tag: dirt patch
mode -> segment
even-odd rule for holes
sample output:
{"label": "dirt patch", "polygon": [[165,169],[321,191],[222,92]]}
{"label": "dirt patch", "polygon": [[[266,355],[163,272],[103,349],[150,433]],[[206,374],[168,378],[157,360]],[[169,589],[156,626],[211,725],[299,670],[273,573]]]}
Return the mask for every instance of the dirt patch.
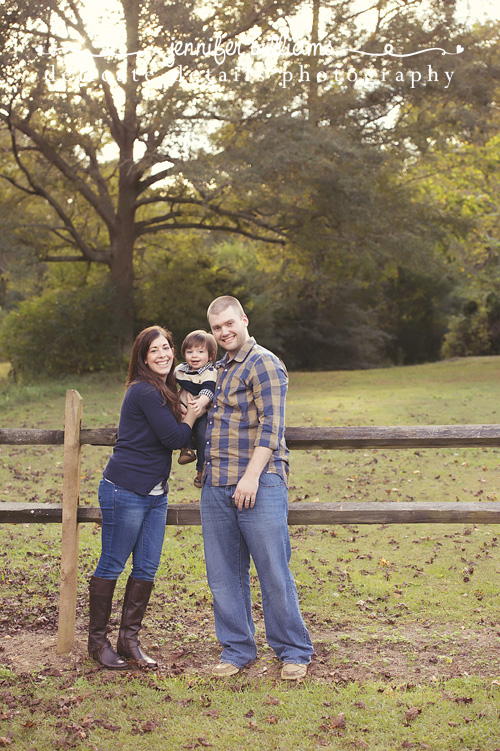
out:
{"label": "dirt patch", "polygon": [[[480,632],[463,630],[458,633],[445,628],[421,624],[408,624],[395,630],[381,628],[380,633],[374,634],[360,628],[352,628],[347,624],[338,624],[330,630],[311,628],[315,646],[315,652],[309,670],[310,679],[335,684],[367,680],[394,683],[416,684],[467,675],[474,675],[495,680],[500,674],[499,632],[493,627],[484,629]],[[85,625],[82,621],[77,626],[73,648],[70,654],[57,655],[57,635],[55,631],[13,631],[10,635],[5,627],[0,638],[0,664],[18,674],[45,672],[52,674],[70,671],[85,672],[100,668],[87,657],[87,635]],[[144,646],[158,661],[160,671],[167,675],[210,675],[210,668],[218,659],[220,651],[206,622],[198,622],[194,619],[184,622],[189,635],[169,646],[160,646],[165,635],[154,622],[152,629],[145,629],[142,640]],[[249,677],[268,675],[272,678],[279,676],[280,664],[262,638],[258,638],[259,658],[246,672]],[[109,636],[113,642],[116,638],[117,626]],[[263,634],[262,624],[257,623],[258,634]]]}
{"label": "dirt patch", "polygon": [[83,661],[85,654],[83,640],[80,644],[80,639],[75,640],[74,648],[70,655],[57,655],[57,635],[32,632],[10,636],[5,634],[0,637],[0,663],[17,674],[31,673],[52,668],[63,671],[74,669],[77,664]]}

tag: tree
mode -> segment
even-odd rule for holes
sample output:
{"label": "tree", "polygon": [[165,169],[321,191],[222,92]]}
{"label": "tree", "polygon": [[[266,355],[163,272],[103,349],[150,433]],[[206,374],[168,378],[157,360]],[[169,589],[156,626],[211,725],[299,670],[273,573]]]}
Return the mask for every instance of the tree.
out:
{"label": "tree", "polygon": [[[9,133],[16,167],[2,173],[12,186],[47,203],[54,242],[45,257],[47,261],[82,261],[108,265],[119,303],[114,308],[127,348],[133,333],[134,252],[146,251],[153,236],[170,231],[198,229],[232,234],[287,245],[287,257],[312,258],[317,279],[337,268],[339,278],[351,278],[356,269],[382,267],[385,259],[402,246],[396,230],[385,240],[381,208],[390,221],[393,207],[380,190],[389,185],[389,197],[398,191],[398,169],[392,181],[387,178],[388,166],[426,146],[430,121],[436,134],[440,110],[429,108],[426,122],[412,118],[411,102],[422,99],[422,90],[410,86],[412,70],[425,74],[424,55],[402,59],[380,54],[386,42],[401,50],[435,47],[461,40],[453,16],[454,2],[376,0],[370,25],[356,2],[313,0],[312,5],[298,0],[265,0],[259,5],[242,0],[202,3],[197,0],[116,0],[116,28],[122,35],[116,42],[103,39],[98,24],[90,22],[82,0],[5,0],[0,25],[0,117]],[[265,45],[286,33],[292,40],[273,68]],[[424,93],[434,105],[442,96],[442,89],[431,81]],[[344,72],[356,65],[358,81],[334,76],[341,60]],[[446,59],[436,52],[431,59],[443,81]],[[359,86],[359,79],[369,73],[379,76],[372,86]],[[428,20],[422,22],[421,9],[431,10]],[[370,210],[379,214],[371,227]],[[300,52],[289,52],[295,42]]]}
{"label": "tree", "polygon": [[[168,3],[150,0],[119,0],[117,24],[125,36],[119,52],[110,51],[98,37],[100,28],[87,22],[84,3],[74,0],[39,2],[7,0],[0,23],[2,83],[0,117],[9,131],[18,174],[4,173],[4,178],[27,194],[45,199],[54,218],[51,228],[57,240],[46,261],[84,261],[108,264],[121,303],[117,312],[127,347],[130,343],[133,323],[133,253],[146,236],[173,229],[203,228],[277,240],[280,234],[267,217],[236,207],[204,170],[200,155],[189,140],[197,129],[204,143],[204,128],[226,116],[222,90],[208,98],[204,84],[191,81],[195,74],[206,77],[215,64],[212,56],[191,51],[213,49],[216,38],[224,45],[234,44],[253,28],[269,27],[283,14],[283,4],[270,0],[257,11],[244,0],[201,5],[194,0]],[[83,66],[76,67],[72,52],[82,55]],[[172,45],[178,45],[173,67]]]}

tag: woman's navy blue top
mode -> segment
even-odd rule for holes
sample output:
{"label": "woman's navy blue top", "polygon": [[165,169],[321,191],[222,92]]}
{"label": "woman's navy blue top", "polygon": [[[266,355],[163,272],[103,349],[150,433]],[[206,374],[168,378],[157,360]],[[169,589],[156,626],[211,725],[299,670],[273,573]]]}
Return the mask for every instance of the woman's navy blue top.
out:
{"label": "woman's navy blue top", "polygon": [[126,489],[142,495],[147,495],[160,482],[167,482],[171,468],[172,451],[185,445],[191,433],[191,427],[186,423],[178,423],[169,406],[163,403],[163,397],[156,387],[146,382],[134,382],[127,390],[121,408],[117,439],[113,452],[103,474],[106,479]]}

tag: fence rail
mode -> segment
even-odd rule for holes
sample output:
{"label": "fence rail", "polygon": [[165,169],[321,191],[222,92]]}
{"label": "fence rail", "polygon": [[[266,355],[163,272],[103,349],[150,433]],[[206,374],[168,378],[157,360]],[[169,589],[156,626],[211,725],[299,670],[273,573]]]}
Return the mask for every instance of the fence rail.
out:
{"label": "fence rail", "polygon": [[[288,524],[292,526],[302,525],[361,524],[418,524],[422,523],[447,524],[493,524],[500,523],[500,502],[385,502],[351,502],[339,503],[319,502],[300,502],[289,505]],[[27,523],[61,523],[63,518],[63,506],[59,504],[31,504],[0,502],[0,523],[18,524]],[[192,526],[201,525],[200,511],[198,504],[169,504],[167,516],[167,525],[176,526]],[[76,523],[101,523],[101,514],[98,506],[79,506],[77,510]]]}
{"label": "fence rail", "polygon": [[[476,447],[491,447],[500,446],[500,425],[482,425],[409,426],[339,427],[286,427],[286,441],[290,449],[401,448]],[[64,430],[12,429],[0,429],[0,444],[23,445],[35,444],[42,445],[64,445]],[[112,446],[116,442],[117,428],[104,428],[90,429],[80,429],[79,440],[81,445]]]}
{"label": "fence rail", "polygon": [[[0,523],[62,523],[61,560],[61,579],[57,650],[60,655],[72,650],[75,628],[78,556],[78,524],[101,522],[100,507],[79,506],[81,464],[81,449],[83,445],[114,446],[117,434],[116,428],[81,428],[83,400],[75,389],[66,393],[65,430],[17,429],[0,429],[0,445],[60,445],[64,446],[63,479],[63,504],[28,504],[21,502],[0,502]],[[286,432],[287,444],[291,450],[379,448],[389,449],[426,448],[500,447],[500,425],[447,425],[440,426],[312,427],[287,427]],[[500,524],[500,502],[384,502],[311,503],[301,502],[290,504],[288,523],[292,525],[441,523],[480,524]],[[199,506],[195,504],[181,504],[169,503],[167,525],[201,525]]]}

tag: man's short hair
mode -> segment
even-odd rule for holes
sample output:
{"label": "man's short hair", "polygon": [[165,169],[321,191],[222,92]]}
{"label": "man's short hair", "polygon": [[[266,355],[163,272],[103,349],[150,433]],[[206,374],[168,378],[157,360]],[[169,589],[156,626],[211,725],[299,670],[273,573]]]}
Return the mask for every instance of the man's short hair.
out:
{"label": "man's short hair", "polygon": [[207,310],[207,319],[209,320],[211,315],[218,315],[229,307],[234,307],[242,318],[245,314],[245,313],[241,304],[237,298],[226,295],[225,296],[221,296],[212,301]]}
{"label": "man's short hair", "polygon": [[213,364],[215,362],[217,350],[217,344],[212,334],[208,333],[204,330],[195,330],[186,336],[181,345],[181,354],[184,359],[186,350],[197,346],[201,347],[202,346],[207,348],[209,359]]}

